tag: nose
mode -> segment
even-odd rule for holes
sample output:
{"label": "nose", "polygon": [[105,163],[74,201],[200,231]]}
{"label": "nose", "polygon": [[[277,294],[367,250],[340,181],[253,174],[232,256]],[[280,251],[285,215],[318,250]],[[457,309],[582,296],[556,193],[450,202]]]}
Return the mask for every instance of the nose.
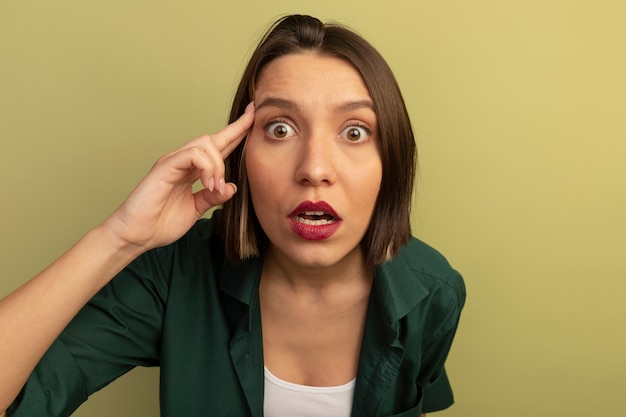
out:
{"label": "nose", "polygon": [[336,142],[332,135],[325,134],[312,134],[305,137],[301,137],[298,144],[295,175],[295,179],[299,184],[317,186],[330,185],[336,182],[337,176],[336,166],[337,156]]}

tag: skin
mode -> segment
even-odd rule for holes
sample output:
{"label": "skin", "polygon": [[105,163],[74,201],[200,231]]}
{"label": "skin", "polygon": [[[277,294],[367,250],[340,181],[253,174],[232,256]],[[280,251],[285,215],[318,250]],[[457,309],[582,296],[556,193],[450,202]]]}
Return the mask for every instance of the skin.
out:
{"label": "skin", "polygon": [[[332,268],[343,268],[344,264],[357,265],[363,260],[359,244],[371,220],[382,177],[382,165],[377,134],[377,121],[370,96],[358,72],[348,63],[337,58],[310,53],[288,55],[273,61],[264,69],[258,81],[255,99],[257,114],[246,145],[246,161],[253,204],[258,218],[271,243],[271,257],[282,264],[292,276],[313,271],[322,272],[330,277],[334,275]],[[300,238],[288,226],[287,217],[298,204],[304,200],[316,201],[323,200],[330,204],[342,219],[340,229],[329,238],[322,241],[312,241]],[[277,138],[275,129],[284,129],[284,138]]]}
{"label": "skin", "polygon": [[[260,223],[271,243],[265,259],[260,289],[265,363],[275,375],[295,383],[314,386],[332,386],[346,383],[356,376],[360,346],[373,273],[366,269],[360,242],[371,220],[382,177],[382,165],[377,134],[377,120],[368,91],[359,73],[349,63],[337,58],[311,53],[286,55],[273,61],[261,72],[255,94],[256,118],[246,145],[246,162],[253,205]],[[301,201],[321,201],[330,204],[342,220],[336,232],[326,239],[309,241],[295,233],[290,226],[290,215]]]}

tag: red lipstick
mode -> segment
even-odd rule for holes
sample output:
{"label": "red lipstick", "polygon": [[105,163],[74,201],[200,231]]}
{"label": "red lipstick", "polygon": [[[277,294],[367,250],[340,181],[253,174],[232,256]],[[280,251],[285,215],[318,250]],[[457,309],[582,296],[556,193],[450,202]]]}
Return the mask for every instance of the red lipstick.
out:
{"label": "red lipstick", "polygon": [[313,201],[304,201],[297,206],[288,216],[289,225],[294,233],[301,238],[307,240],[323,240],[328,238],[336,232],[341,223],[341,219],[334,210],[331,205],[323,201],[311,202]]}

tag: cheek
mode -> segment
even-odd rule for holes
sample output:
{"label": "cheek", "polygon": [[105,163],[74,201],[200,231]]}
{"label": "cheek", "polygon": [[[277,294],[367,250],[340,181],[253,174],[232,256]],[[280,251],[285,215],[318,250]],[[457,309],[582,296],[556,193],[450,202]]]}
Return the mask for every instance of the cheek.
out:
{"label": "cheek", "polygon": [[368,218],[368,224],[373,214],[381,187],[382,175],[382,167],[379,165],[373,165],[367,170],[362,171],[358,184],[353,184],[354,190],[358,190],[353,195],[354,201],[358,201],[357,205],[360,207],[359,211],[364,218]]}
{"label": "cheek", "polygon": [[[377,196],[380,190],[382,179],[382,163],[379,156],[377,155],[370,158],[363,158],[359,164],[355,166],[353,172],[349,173],[349,182],[351,183],[351,187],[360,198],[362,200],[367,200],[376,199]],[[370,163],[364,163],[364,161],[370,160]]]}

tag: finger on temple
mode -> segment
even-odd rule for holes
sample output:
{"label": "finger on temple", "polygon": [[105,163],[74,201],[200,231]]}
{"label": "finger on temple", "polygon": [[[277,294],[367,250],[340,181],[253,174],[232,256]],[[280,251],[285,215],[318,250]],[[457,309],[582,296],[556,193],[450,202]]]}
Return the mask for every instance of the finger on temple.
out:
{"label": "finger on temple", "polygon": [[242,116],[238,119],[213,135],[214,142],[221,153],[223,158],[226,158],[246,136],[254,121],[254,105],[252,101],[246,108],[246,110]]}

